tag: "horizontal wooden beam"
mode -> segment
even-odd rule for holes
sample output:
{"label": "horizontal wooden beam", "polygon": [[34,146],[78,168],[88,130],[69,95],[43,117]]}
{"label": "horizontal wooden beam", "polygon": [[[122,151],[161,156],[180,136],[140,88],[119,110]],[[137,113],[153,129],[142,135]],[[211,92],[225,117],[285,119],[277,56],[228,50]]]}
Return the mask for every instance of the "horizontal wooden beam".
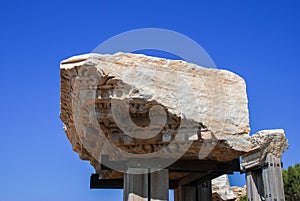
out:
{"label": "horizontal wooden beam", "polygon": [[[91,175],[90,184],[90,188],[93,189],[97,189],[101,188],[106,189],[123,189],[124,182],[123,179],[99,179],[99,175],[97,174],[93,174]],[[177,181],[175,180],[169,180],[169,189],[175,189],[178,185]]]}
{"label": "horizontal wooden beam", "polygon": [[[210,172],[204,175],[202,174],[190,174],[180,179],[176,180],[169,180],[169,189],[174,189],[178,187],[179,186],[196,186],[213,179],[224,174],[230,173],[228,172]],[[90,188],[93,189],[123,189],[123,179],[99,179],[99,175],[97,174],[93,174],[91,175],[90,184]]]}
{"label": "horizontal wooden beam", "polygon": [[[165,169],[168,169],[169,173],[177,173],[175,172],[189,173],[183,177],[176,180],[169,180],[169,188],[174,189],[180,186],[190,186],[188,185],[196,186],[203,183],[211,180],[221,175],[226,174],[231,174],[236,171],[240,173],[240,163],[239,158],[231,161],[225,162],[216,161],[210,160],[186,160],[180,159],[175,162]],[[117,167],[121,169],[127,170],[128,167],[135,168],[147,168],[153,164],[149,164],[149,160],[150,159],[143,159],[124,161],[109,161],[109,157],[103,155],[102,159],[101,170],[113,170],[106,166]],[[123,179],[106,178],[100,179],[98,174],[92,174],[90,182],[90,188],[114,188],[119,189],[123,188]],[[163,159],[156,158],[158,159],[151,159],[150,162],[157,164]]]}
{"label": "horizontal wooden beam", "polygon": [[235,159],[231,161],[227,162],[222,162],[210,160],[182,160],[180,159],[175,162],[168,167],[169,171],[174,172],[199,172],[218,171],[224,172],[225,171],[240,171],[240,164],[239,159]]}
{"label": "horizontal wooden beam", "polygon": [[93,189],[103,188],[104,189],[122,189],[123,187],[123,179],[99,179],[99,175],[97,174],[92,174],[90,180],[90,188]]}
{"label": "horizontal wooden beam", "polygon": [[[170,160],[171,165],[165,168],[172,172],[190,172],[201,173],[211,171],[219,171],[223,172],[232,171],[240,171],[240,162],[238,158],[231,161],[225,162],[216,161],[212,160],[186,160],[180,159],[174,162]],[[132,159],[124,161],[110,161],[108,156],[106,155],[102,157],[101,170],[112,170],[108,167],[116,167],[120,170],[124,170],[125,171],[130,168],[142,168],[146,169],[150,168],[155,169],[160,169],[159,164],[165,164],[168,159],[154,158],[150,160],[145,158],[146,159]],[[153,166],[157,165],[157,167]]]}

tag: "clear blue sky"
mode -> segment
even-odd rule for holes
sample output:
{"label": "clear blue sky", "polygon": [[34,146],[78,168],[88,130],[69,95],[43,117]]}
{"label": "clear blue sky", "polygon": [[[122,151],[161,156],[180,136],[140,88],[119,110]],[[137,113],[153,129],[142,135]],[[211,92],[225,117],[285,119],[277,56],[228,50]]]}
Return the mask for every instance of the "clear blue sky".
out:
{"label": "clear blue sky", "polygon": [[[89,177],[93,170],[87,162],[81,161],[73,151],[63,131],[63,125],[59,118],[59,62],[69,56],[90,52],[103,41],[119,33],[133,29],[151,27],[170,29],[186,35],[201,45],[212,57],[218,68],[227,69],[239,74],[246,80],[249,101],[251,133],[268,128],[284,128],[291,147],[285,154],[283,160],[285,167],[300,161],[299,129],[300,121],[300,91],[299,87],[300,61],[300,1],[235,1],[231,0],[221,1],[147,1],[33,1],[0,1],[0,42],[1,72],[0,87],[1,91],[0,108],[1,135],[0,148],[1,153],[0,172],[0,201],[65,201],[122,200],[122,190],[89,190]],[[244,177],[232,177],[232,184],[243,184]]]}

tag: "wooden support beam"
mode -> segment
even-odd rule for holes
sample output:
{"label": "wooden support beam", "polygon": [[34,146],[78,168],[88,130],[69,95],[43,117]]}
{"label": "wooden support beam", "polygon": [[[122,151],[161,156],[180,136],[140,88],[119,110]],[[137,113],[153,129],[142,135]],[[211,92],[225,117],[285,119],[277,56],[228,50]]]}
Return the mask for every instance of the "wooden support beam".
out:
{"label": "wooden support beam", "polygon": [[[150,174],[138,175],[124,174],[124,179],[118,178],[115,179],[110,177],[99,179],[98,175],[92,175],[90,187],[93,188],[124,188],[124,201],[130,201],[150,200],[153,201],[168,201],[168,189],[175,189],[175,200],[178,201],[211,201],[211,180],[223,174],[230,174],[236,171],[240,171],[240,164],[239,159],[226,162],[222,162],[210,160],[186,160],[180,159],[165,169],[158,172],[154,172]],[[154,164],[160,164],[160,160],[168,160],[156,158],[150,160],[146,159],[132,159],[125,161],[110,161],[108,156],[102,156],[101,170],[112,170],[106,166],[120,168],[120,170],[137,169],[149,170],[149,167],[153,167],[153,160],[155,161]],[[178,177],[169,177],[168,172],[174,173]],[[183,177],[177,175],[187,175]]]}
{"label": "wooden support beam", "polygon": [[168,169],[173,172],[179,171],[188,172],[203,172],[207,173],[209,171],[224,171],[222,172],[231,171],[240,171],[240,163],[238,158],[231,161],[226,162],[222,162],[209,160],[181,160],[183,159],[178,160],[169,166]]}
{"label": "wooden support beam", "polygon": [[[234,171],[240,171],[240,163],[239,158],[226,162],[222,162],[210,160],[186,160],[180,159],[174,162],[170,160],[171,165],[166,168],[171,172],[190,172],[205,173],[208,171],[221,171],[225,172],[229,171],[233,172]],[[150,160],[145,158],[145,159],[140,158],[136,159],[133,158],[129,160],[123,161],[110,161],[108,155],[103,155],[101,161],[101,170],[112,170],[108,167],[117,167],[121,170],[125,171],[129,168],[152,168],[153,164],[160,164],[168,160],[169,159],[153,158]],[[156,168],[159,169],[159,167]]]}
{"label": "wooden support beam", "polygon": [[211,181],[206,181],[208,182],[205,182],[197,186],[197,195],[198,201],[212,201],[212,192]]}
{"label": "wooden support beam", "polygon": [[260,170],[257,171],[249,172],[246,173],[246,177],[247,193],[248,197],[250,201],[260,201],[264,200],[264,187],[262,177],[262,171]]}
{"label": "wooden support beam", "polygon": [[[192,186],[196,186],[213,179],[224,174],[230,174],[230,172],[208,172],[205,174],[199,174],[195,173],[189,174],[186,176],[178,180],[173,180],[169,179],[169,189],[176,189],[179,185],[185,186],[183,185]],[[90,184],[90,188],[93,189],[97,189],[101,188],[106,189],[122,189],[124,183],[123,179],[117,179],[103,178],[99,179],[99,175],[97,174],[93,174],[91,175]]]}
{"label": "wooden support beam", "polygon": [[104,189],[122,189],[123,187],[123,183],[124,183],[123,179],[100,179],[98,174],[92,174],[90,178],[90,188],[93,189],[103,188]]}
{"label": "wooden support beam", "polygon": [[[124,176],[124,201],[150,201],[148,200],[149,192],[148,185],[149,183],[148,174],[131,174],[125,173]],[[135,170],[131,170],[129,171],[133,171]]]}
{"label": "wooden support beam", "polygon": [[251,201],[259,201],[263,200],[270,201],[285,201],[284,189],[283,185],[282,172],[282,164],[280,158],[276,158],[269,152],[264,163],[258,167],[256,167],[246,170],[246,175],[247,191],[248,199]]}
{"label": "wooden support beam", "polygon": [[283,201],[285,200],[283,183],[282,174],[282,167],[280,159],[275,157],[271,154],[268,154],[266,158],[265,167],[263,170],[264,179],[265,193],[265,200],[268,201],[272,201],[276,200],[279,201]]}
{"label": "wooden support beam", "polygon": [[149,198],[150,196],[150,201],[168,201],[169,199],[169,191],[168,193],[169,187],[169,176],[167,168],[162,170],[150,173],[150,183],[149,188],[150,186],[150,193]]}
{"label": "wooden support beam", "polygon": [[174,200],[177,201],[212,201],[212,196],[211,181],[209,181],[199,185],[193,186],[180,186],[174,190]]}
{"label": "wooden support beam", "polygon": [[174,201],[197,201],[197,191],[196,186],[180,186],[174,190]]}
{"label": "wooden support beam", "polygon": [[[99,179],[99,175],[97,174],[92,174],[90,180],[90,188],[93,189],[123,189],[124,182],[122,177],[122,179]],[[169,189],[174,189],[178,187],[178,181],[176,180],[169,180]]]}
{"label": "wooden support beam", "polygon": [[[124,174],[124,201],[168,201],[169,199],[169,192],[168,194],[169,186],[169,177],[168,170],[164,169],[162,170],[153,172],[145,174],[127,174],[129,173]],[[134,173],[136,169],[130,169],[129,172]],[[137,171],[140,172],[140,170]]]}

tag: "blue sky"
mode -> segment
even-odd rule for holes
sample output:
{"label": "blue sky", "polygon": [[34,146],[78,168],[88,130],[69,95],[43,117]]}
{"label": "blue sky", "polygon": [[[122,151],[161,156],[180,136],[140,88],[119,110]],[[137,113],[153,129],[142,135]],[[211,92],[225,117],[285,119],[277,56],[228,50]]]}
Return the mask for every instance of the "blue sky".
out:
{"label": "blue sky", "polygon": [[[186,35],[201,45],[213,59],[218,68],[231,70],[246,79],[249,102],[251,133],[267,128],[284,128],[291,147],[283,157],[284,166],[292,165],[300,161],[299,131],[300,111],[299,67],[300,59],[300,4],[296,1],[217,1],[213,0],[207,1],[105,1],[52,1],[0,1],[0,42],[1,72],[0,87],[1,91],[0,108],[1,135],[0,148],[1,153],[0,172],[0,201],[46,201],[50,200],[65,201],[122,200],[122,190],[89,190],[89,177],[93,170],[87,162],[81,161],[73,151],[63,131],[63,125],[59,118],[59,62],[69,56],[90,52],[103,41],[115,35],[132,29],[152,27],[169,29]],[[235,185],[244,183],[244,176],[238,174],[230,179]]]}

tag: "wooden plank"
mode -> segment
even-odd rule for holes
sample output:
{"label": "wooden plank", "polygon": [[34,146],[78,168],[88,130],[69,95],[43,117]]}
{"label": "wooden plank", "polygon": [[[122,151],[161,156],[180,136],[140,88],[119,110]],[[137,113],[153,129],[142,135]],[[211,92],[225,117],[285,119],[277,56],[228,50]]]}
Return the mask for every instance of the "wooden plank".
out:
{"label": "wooden plank", "polygon": [[180,186],[174,190],[174,201],[212,201],[212,196],[211,181],[195,186]]}
{"label": "wooden plank", "polygon": [[266,201],[273,201],[272,198],[270,180],[269,166],[269,162],[270,162],[269,156],[267,156],[265,161],[266,165],[263,169],[263,180],[264,184],[265,198]]}
{"label": "wooden plank", "polygon": [[253,184],[251,172],[246,172],[246,180],[247,192],[248,200],[251,201],[253,200],[253,187],[252,182]]}
{"label": "wooden plank", "polygon": [[231,161],[227,162],[221,162],[209,160],[183,160],[182,159],[178,160],[169,166],[168,169],[173,172],[179,171],[190,172],[198,172],[217,171],[240,171],[240,164],[239,159],[235,159]]}
{"label": "wooden plank", "polygon": [[182,190],[182,186],[178,186],[178,187],[174,189],[174,201],[184,201],[182,200],[183,194],[182,196],[183,191]]}
{"label": "wooden plank", "polygon": [[270,180],[271,188],[272,200],[278,200],[278,188],[277,179],[278,175],[277,175],[275,170],[276,162],[276,161],[272,154],[268,154],[269,156],[269,170],[270,178],[269,176]]}
{"label": "wooden plank", "polygon": [[[90,184],[90,189],[123,189],[124,182],[123,178],[121,179],[99,179],[99,175],[97,174],[93,174],[91,175]],[[178,187],[178,183],[177,180],[169,180],[169,189],[174,189]]]}
{"label": "wooden plank", "polygon": [[150,196],[149,196],[151,201],[168,201],[169,199],[169,192],[168,194],[169,186],[169,176],[167,168],[162,170],[150,173]]}
{"label": "wooden plank", "polygon": [[254,201],[260,201],[264,200],[264,194],[262,176],[262,172],[260,171],[255,171],[253,172],[248,172],[246,173],[246,177],[247,193],[249,200]]}
{"label": "wooden plank", "polygon": [[276,165],[275,170],[277,177],[276,176],[277,181],[276,181],[278,189],[278,201],[285,201],[284,187],[282,173],[281,159],[279,158],[275,158]]}
{"label": "wooden plank", "polygon": [[97,174],[92,174],[90,180],[90,189],[104,188],[105,189],[122,189],[123,187],[123,179],[99,179],[99,175]]}
{"label": "wooden plank", "polygon": [[[180,184],[185,185],[190,185],[196,186],[215,178],[224,174],[226,174],[229,172],[207,172],[207,174],[200,174],[202,175],[195,174],[191,174],[184,177],[178,180],[170,179],[169,182],[169,189],[176,189]],[[97,174],[92,174],[90,180],[90,188],[93,189],[123,189],[124,179],[116,178],[118,179],[110,178],[103,178],[99,179],[99,175]]]}
{"label": "wooden plank", "polygon": [[212,194],[211,181],[207,181],[209,182],[206,182],[197,186],[197,201],[212,201]]}
{"label": "wooden plank", "polygon": [[283,183],[282,174],[281,163],[280,159],[273,156],[272,154],[268,154],[266,158],[266,162],[267,166],[263,170],[264,178],[264,182],[266,194],[266,200],[269,201],[277,200],[278,201],[283,201],[285,200]]}
{"label": "wooden plank", "polygon": [[[148,197],[149,193],[148,188],[149,181],[148,180],[148,174],[131,174],[125,173],[124,176],[124,201],[148,201]],[[132,169],[128,172],[134,172],[134,169]],[[139,170],[136,171],[140,171],[140,168]]]}
{"label": "wooden plank", "polygon": [[266,162],[267,166],[266,167],[263,171],[264,177],[264,182],[266,194],[266,201],[272,201],[276,200],[279,201],[283,201],[285,200],[283,182],[282,176],[281,161],[280,159],[275,157],[271,154],[268,154],[266,158]]}
{"label": "wooden plank", "polygon": [[264,200],[264,187],[262,175],[262,170],[260,169],[261,170],[254,171],[252,172],[252,176],[254,180],[255,185],[258,195],[257,195],[259,198],[259,200]]}
{"label": "wooden plank", "polygon": [[146,159],[141,158],[137,159],[132,158],[132,159],[124,161],[110,161],[108,155],[103,155],[101,159],[101,170],[112,170],[108,167],[117,167],[121,170],[126,170],[129,168],[144,168],[146,169],[150,167],[152,168],[153,164],[160,164],[170,160],[170,166],[166,168],[173,172],[189,172],[194,173],[192,172],[204,173],[208,171],[221,171],[225,172],[230,171],[240,171],[240,162],[238,158],[231,161],[226,162],[222,162],[210,160],[186,160],[180,159],[173,163],[173,161],[169,159],[155,158],[151,158],[151,160],[144,158]]}
{"label": "wooden plank", "polygon": [[196,192],[197,188],[194,186],[185,186],[184,188],[183,186],[184,192],[183,196],[184,195],[183,201],[197,201],[197,190]]}
{"label": "wooden plank", "polygon": [[174,201],[197,201],[197,190],[196,186],[181,186],[177,188],[176,188],[174,192]]}

